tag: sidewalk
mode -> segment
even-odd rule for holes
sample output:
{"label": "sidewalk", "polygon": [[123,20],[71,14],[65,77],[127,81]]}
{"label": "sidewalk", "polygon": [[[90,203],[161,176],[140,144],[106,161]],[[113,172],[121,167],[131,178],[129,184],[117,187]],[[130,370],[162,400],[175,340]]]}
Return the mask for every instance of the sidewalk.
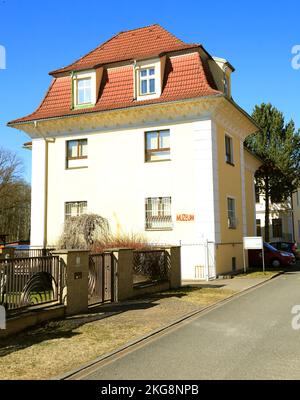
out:
{"label": "sidewalk", "polygon": [[265,281],[266,279],[243,279],[236,278],[193,283],[190,286],[155,294],[145,298],[119,303],[90,308],[89,314],[73,316],[63,320],[48,323],[43,326],[21,333],[14,337],[3,340],[0,345],[0,379],[49,379],[63,374],[102,355],[112,352],[130,342],[137,340],[190,314],[200,310]]}

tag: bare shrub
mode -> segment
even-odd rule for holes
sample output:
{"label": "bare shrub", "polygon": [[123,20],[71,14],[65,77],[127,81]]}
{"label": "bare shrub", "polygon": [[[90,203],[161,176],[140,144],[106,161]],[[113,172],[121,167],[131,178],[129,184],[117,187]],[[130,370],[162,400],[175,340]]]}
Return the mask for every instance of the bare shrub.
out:
{"label": "bare shrub", "polygon": [[137,250],[144,249],[150,249],[151,245],[149,244],[148,240],[143,234],[137,233],[123,233],[118,235],[111,234],[96,241],[92,247],[92,251],[97,252],[101,252],[108,249],[121,248],[128,248]]}
{"label": "bare shrub", "polygon": [[85,214],[80,216],[72,217],[67,218],[64,225],[64,229],[58,243],[58,248],[63,249],[90,249],[94,246],[97,241],[102,240],[106,240],[110,235],[110,229],[108,221],[104,218],[96,214]]}

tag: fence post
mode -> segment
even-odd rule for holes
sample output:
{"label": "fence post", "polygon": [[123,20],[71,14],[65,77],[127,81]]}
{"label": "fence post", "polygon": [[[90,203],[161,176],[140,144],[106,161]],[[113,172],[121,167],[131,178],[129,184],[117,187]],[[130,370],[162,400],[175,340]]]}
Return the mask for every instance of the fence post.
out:
{"label": "fence post", "polygon": [[54,252],[51,254],[60,256],[60,260],[62,264],[62,268],[65,268],[66,282],[66,286],[64,289],[64,295],[66,295],[66,314],[70,315],[88,311],[88,285],[89,263],[89,256],[90,252],[87,250],[59,250]]}
{"label": "fence post", "polygon": [[170,272],[170,288],[176,288],[181,287],[181,247],[179,246],[175,246],[170,248],[170,265],[171,263]]}
{"label": "fence post", "polygon": [[133,249],[119,249],[118,253],[117,274],[116,272],[117,280],[116,301],[120,301],[128,299],[133,297]]}

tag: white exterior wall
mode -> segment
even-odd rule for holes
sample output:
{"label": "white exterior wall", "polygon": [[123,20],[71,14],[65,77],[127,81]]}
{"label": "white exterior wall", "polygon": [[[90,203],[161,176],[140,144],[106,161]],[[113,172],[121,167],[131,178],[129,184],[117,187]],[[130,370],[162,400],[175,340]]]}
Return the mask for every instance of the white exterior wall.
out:
{"label": "white exterior wall", "polygon": [[31,204],[31,245],[35,247],[44,247],[44,233],[45,211],[45,195],[46,173],[46,141],[43,139],[34,139],[32,142],[32,181]]}
{"label": "white exterior wall", "polygon": [[[220,233],[220,225],[218,208],[217,161],[216,139],[213,133],[211,120],[202,121],[137,128],[130,130],[109,131],[96,133],[85,133],[57,138],[54,143],[49,143],[48,210],[48,245],[55,245],[63,227],[64,220],[65,202],[80,201],[88,201],[88,212],[96,213],[107,218],[114,232],[126,232],[143,233],[151,242],[160,243],[177,244],[181,241],[188,243],[197,243],[217,240]],[[145,197],[164,197],[172,197],[172,207],[173,231],[145,231]],[[157,129],[170,129],[171,153],[171,161],[145,163],[144,132]],[[88,138],[88,168],[67,170],[65,166],[66,148],[66,141],[75,138]],[[199,261],[185,257],[183,261],[183,279],[195,279],[195,266],[205,262],[203,249],[199,254]],[[176,214],[195,214],[195,222],[176,222]],[[41,198],[36,194],[35,203],[40,202]],[[35,215],[35,223],[43,220]],[[34,148],[33,153],[40,150]],[[35,206],[32,213],[36,214]],[[40,239],[42,234],[40,229]]]}

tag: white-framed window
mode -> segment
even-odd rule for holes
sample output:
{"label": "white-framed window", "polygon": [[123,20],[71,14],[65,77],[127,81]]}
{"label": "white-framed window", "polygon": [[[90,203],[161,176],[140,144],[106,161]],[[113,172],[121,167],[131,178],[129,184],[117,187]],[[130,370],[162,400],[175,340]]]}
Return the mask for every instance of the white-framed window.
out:
{"label": "white-framed window", "polygon": [[90,107],[96,104],[97,97],[96,90],[97,84],[97,80],[96,71],[89,70],[91,71],[83,71],[75,73],[72,78],[72,86],[73,98],[72,102],[74,103],[72,105],[75,109],[76,107],[81,108]]}
{"label": "white-framed window", "polygon": [[145,95],[154,94],[156,93],[156,84],[155,71],[155,67],[153,66],[154,67],[144,68],[140,69],[139,73],[140,77],[140,94],[141,96]]}
{"label": "white-framed window", "polygon": [[145,132],[145,161],[148,162],[159,161],[163,161],[170,160],[170,130],[159,130],[153,131]]}
{"label": "white-framed window", "polygon": [[67,219],[71,217],[75,217],[80,216],[87,213],[87,201],[78,201],[74,202],[66,202],[65,205],[65,219]]}
{"label": "white-framed window", "polygon": [[228,228],[231,229],[236,229],[237,225],[236,212],[236,201],[235,199],[231,197],[227,197],[227,206],[228,224]]}
{"label": "white-framed window", "polygon": [[77,105],[82,105],[91,104],[92,102],[92,79],[90,78],[82,78],[76,80],[77,90]]}
{"label": "white-framed window", "polygon": [[74,140],[70,140],[66,142],[66,165],[67,169],[87,167],[88,151],[88,143],[87,139],[76,139]]}
{"label": "white-framed window", "polygon": [[234,161],[233,154],[233,139],[229,135],[225,134],[225,159],[226,163],[233,165]]}
{"label": "white-framed window", "polygon": [[146,230],[168,230],[172,229],[173,225],[172,221],[171,204],[171,197],[154,197],[150,198],[145,198],[145,226]]}

